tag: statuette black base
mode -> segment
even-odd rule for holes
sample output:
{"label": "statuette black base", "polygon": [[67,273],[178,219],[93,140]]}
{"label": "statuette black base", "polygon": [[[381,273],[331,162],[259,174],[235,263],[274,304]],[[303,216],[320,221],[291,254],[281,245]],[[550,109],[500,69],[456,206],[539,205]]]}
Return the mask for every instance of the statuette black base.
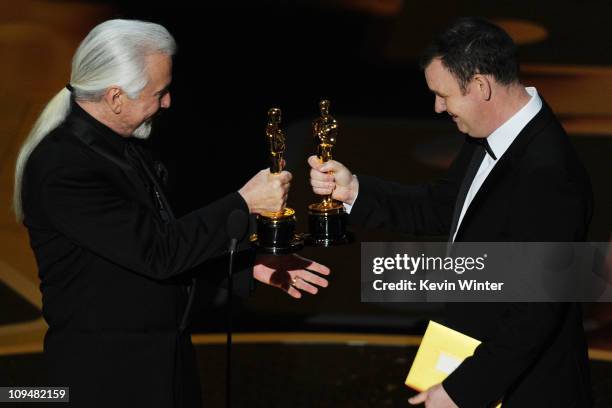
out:
{"label": "statuette black base", "polygon": [[294,236],[286,246],[267,246],[259,240],[257,234],[253,234],[250,239],[252,244],[256,249],[260,253],[272,255],[285,255],[295,253],[302,249],[304,246],[304,241],[303,234],[295,234]]}
{"label": "statuette black base", "polygon": [[301,234],[295,234],[295,228],[296,222],[295,211],[289,208],[285,208],[282,213],[269,213],[257,216],[257,233],[252,235],[250,239],[252,244],[254,245],[258,252],[275,255],[279,255],[290,254],[298,251],[303,248],[304,244],[303,238]]}
{"label": "statuette black base", "polygon": [[342,206],[336,206],[332,208],[325,208],[318,204],[314,204],[309,207],[308,215],[309,233],[304,237],[306,245],[315,246],[326,247],[345,244],[352,242],[352,235],[346,231],[347,221],[347,215]]}

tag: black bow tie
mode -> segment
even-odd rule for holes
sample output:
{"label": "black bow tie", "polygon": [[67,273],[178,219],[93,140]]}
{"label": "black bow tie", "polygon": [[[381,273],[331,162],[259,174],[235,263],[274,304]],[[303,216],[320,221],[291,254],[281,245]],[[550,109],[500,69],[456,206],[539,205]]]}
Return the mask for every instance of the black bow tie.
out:
{"label": "black bow tie", "polygon": [[495,160],[497,160],[497,158],[490,146],[487,139],[485,138],[481,138],[483,139],[477,139],[479,144],[480,143],[488,154],[488,155]]}

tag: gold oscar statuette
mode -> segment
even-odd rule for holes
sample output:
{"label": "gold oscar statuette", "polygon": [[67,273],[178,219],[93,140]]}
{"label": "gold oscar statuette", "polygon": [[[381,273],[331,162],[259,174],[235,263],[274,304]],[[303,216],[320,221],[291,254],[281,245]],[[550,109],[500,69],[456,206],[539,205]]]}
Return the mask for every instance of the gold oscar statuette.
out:
{"label": "gold oscar statuette", "polygon": [[[330,195],[324,197],[320,202],[309,205],[308,209],[309,225],[309,233],[307,237],[307,243],[310,245],[327,247],[328,246],[349,243],[349,236],[346,230],[347,216],[343,204],[335,200]],[[337,120],[329,113],[330,102],[326,99],[319,102],[320,116],[312,122],[312,131],[315,141],[317,149],[317,156],[323,163],[333,159],[332,150],[336,143],[339,128]]]}
{"label": "gold oscar statuette", "polygon": [[[257,233],[252,236],[251,240],[260,252],[277,255],[293,253],[297,251],[303,247],[303,241],[300,235],[295,234],[295,228],[296,222],[295,211],[291,208],[285,208],[278,212],[263,212],[257,216]],[[278,108],[271,108],[268,112],[268,123],[266,127],[266,136],[269,148],[269,155],[271,163],[270,170],[272,174],[278,174],[284,170],[285,162],[283,158],[286,146],[285,144],[286,140],[285,134],[280,125],[281,119],[281,110]]]}

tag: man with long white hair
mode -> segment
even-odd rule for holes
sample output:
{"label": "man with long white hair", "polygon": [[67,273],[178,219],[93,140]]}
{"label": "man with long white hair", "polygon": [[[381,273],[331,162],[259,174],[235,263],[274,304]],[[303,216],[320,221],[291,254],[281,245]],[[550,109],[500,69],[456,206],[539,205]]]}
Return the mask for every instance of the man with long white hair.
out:
{"label": "man with long white hair", "polygon": [[[80,44],[73,58],[70,83],[48,103],[22,147],[17,162],[15,178],[14,209],[27,228],[38,265],[43,297],[43,314],[49,326],[45,341],[45,356],[52,385],[70,387],[71,407],[200,407],[199,379],[187,322],[194,291],[187,272],[192,268],[224,253],[230,240],[225,226],[229,215],[236,210],[252,214],[264,211],[278,211],[284,207],[291,177],[287,171],[274,176],[266,169],[259,172],[238,190],[180,218],[174,217],[162,190],[162,184],[148,155],[133,139],[148,137],[152,119],[159,110],[169,108],[171,103],[169,90],[175,41],[164,27],[147,21],[109,20],[95,27]],[[315,262],[295,256],[259,257],[244,262],[257,280],[282,289],[297,299],[303,291],[315,294],[318,286],[327,287],[327,281],[313,271],[326,275],[330,269]]]}

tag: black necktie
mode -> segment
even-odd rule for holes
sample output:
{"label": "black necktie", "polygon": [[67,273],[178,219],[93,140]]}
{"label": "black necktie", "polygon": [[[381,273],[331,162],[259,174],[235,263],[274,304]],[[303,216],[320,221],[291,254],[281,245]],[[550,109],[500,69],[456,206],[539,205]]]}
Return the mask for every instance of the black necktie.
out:
{"label": "black necktie", "polygon": [[157,180],[135,145],[130,142],[126,143],[125,154],[141,179],[149,192],[152,196],[163,222],[167,222],[174,217],[167,202],[160,192],[161,188]]}
{"label": "black necktie", "polygon": [[[156,178],[136,146],[131,142],[127,142],[125,150],[125,155],[140,176],[148,190],[152,190],[157,207],[163,222],[168,222],[175,217],[165,197],[160,194],[161,188]],[[187,296],[188,296],[185,308],[178,328],[181,333],[184,331],[189,323],[190,312],[195,298],[196,288],[196,277],[192,277],[191,282],[185,287]]]}
{"label": "black necktie", "polygon": [[[489,148],[488,143],[485,138],[483,141],[478,141],[475,145],[475,149],[464,178],[460,187],[455,206],[451,227],[450,229],[449,242],[453,242],[453,237],[457,229],[460,215],[468,192],[485,155],[486,151],[490,151],[490,146]],[[491,150],[490,154],[495,158]]]}

